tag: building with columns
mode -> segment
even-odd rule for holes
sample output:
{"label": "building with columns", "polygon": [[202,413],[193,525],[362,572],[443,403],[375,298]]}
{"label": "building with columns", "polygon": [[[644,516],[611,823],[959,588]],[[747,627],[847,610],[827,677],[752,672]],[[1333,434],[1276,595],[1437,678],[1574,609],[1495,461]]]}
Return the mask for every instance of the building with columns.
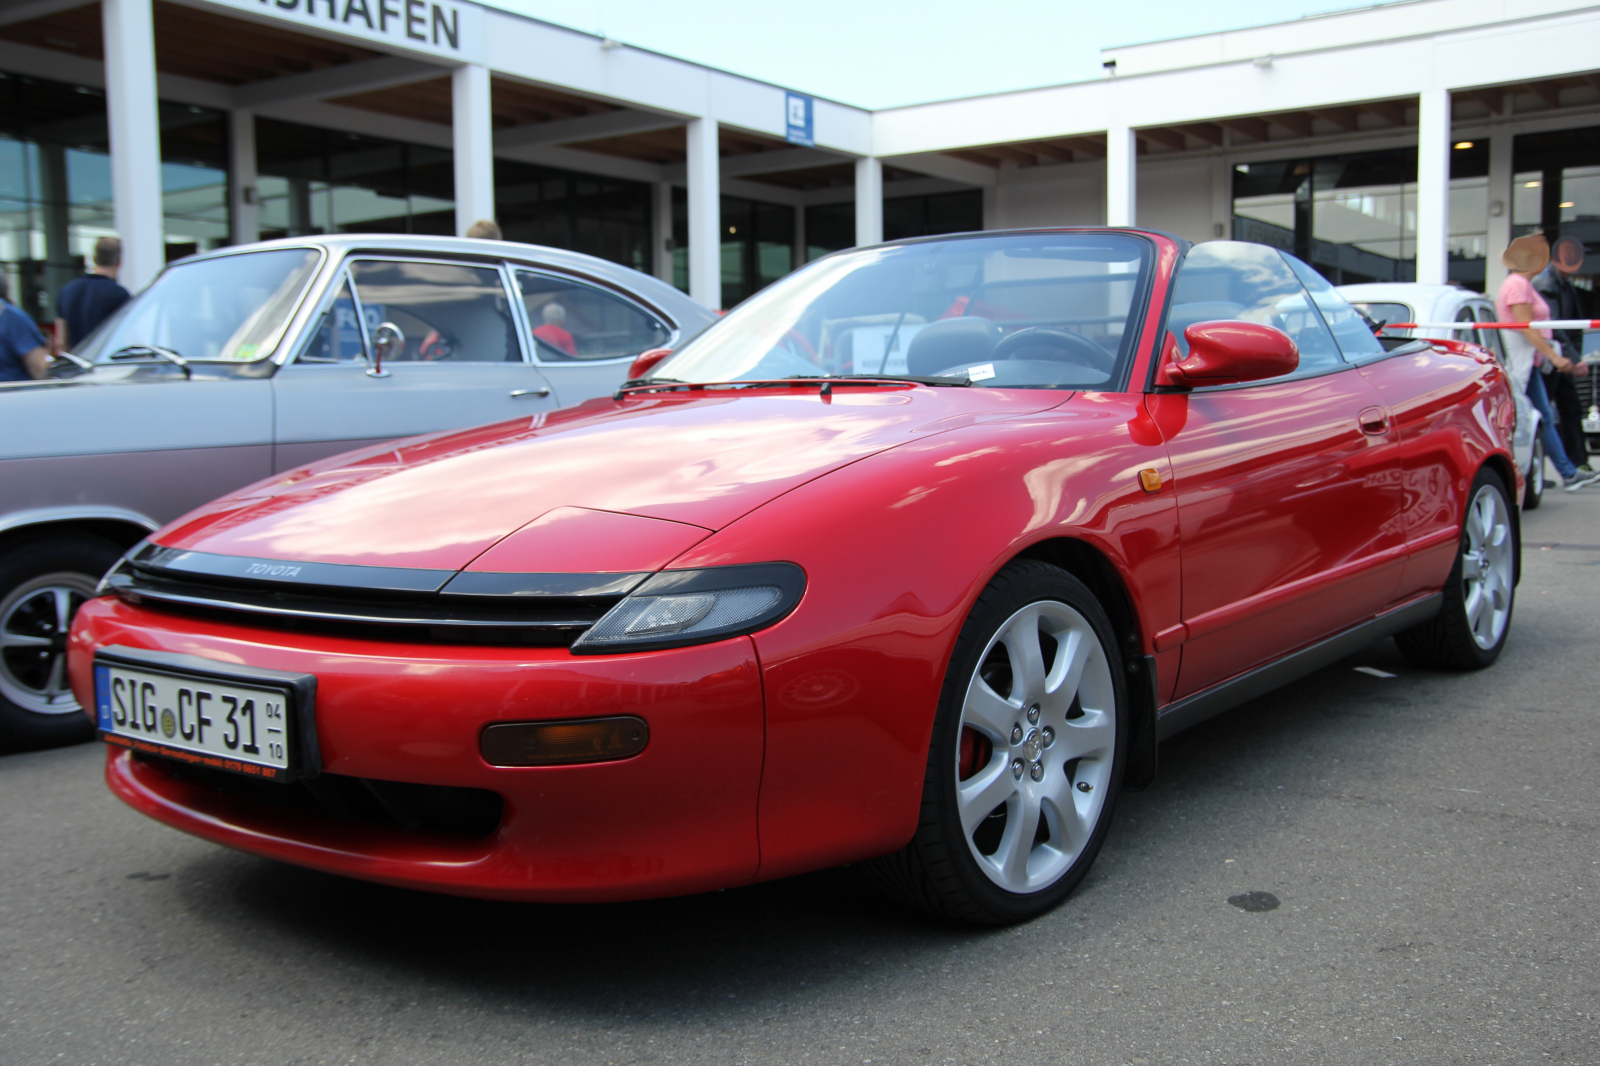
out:
{"label": "building with columns", "polygon": [[498,218],[508,238],[577,249],[656,273],[710,306],[729,306],[809,259],[839,248],[903,236],[1018,226],[1140,223],[1198,241],[1228,236],[1286,247],[1336,281],[1413,280],[1493,287],[1500,279],[1499,252],[1514,235],[1538,228],[1584,238],[1600,262],[1600,6],[1557,0],[1410,0],[1249,29],[1105,50],[1100,80],[871,112],[462,0],[2,0],[0,27],[0,257],[16,300],[42,321],[54,317],[54,292],[80,270],[94,238],[114,231],[125,240],[124,282],[139,288],[169,260],[193,251],[276,236],[335,231],[462,232],[477,218]]}

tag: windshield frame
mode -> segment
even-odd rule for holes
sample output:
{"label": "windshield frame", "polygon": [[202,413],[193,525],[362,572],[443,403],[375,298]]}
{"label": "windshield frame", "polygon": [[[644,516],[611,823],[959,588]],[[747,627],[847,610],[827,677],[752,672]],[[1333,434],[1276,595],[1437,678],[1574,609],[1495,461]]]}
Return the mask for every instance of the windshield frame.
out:
{"label": "windshield frame", "polygon": [[[258,348],[252,359],[216,359],[184,357],[187,362],[197,364],[239,366],[259,365],[268,360],[283,362],[279,357],[286,348],[285,339],[297,335],[306,306],[317,300],[326,284],[327,266],[332,257],[327,246],[312,242],[280,244],[253,244],[224,249],[202,255],[184,257],[166,265],[149,286],[137,293],[109,316],[76,346],[73,354],[95,342],[104,331],[113,329],[145,299],[156,284],[171,271],[181,267],[185,269],[228,257],[280,251],[311,251],[319,256],[311,269],[309,279],[279,325]],[[102,357],[90,361],[97,368],[137,364],[138,360],[112,362]]]}
{"label": "windshield frame", "polygon": [[991,386],[979,381],[951,378],[948,383],[988,388],[1070,392],[1126,392],[1138,358],[1156,280],[1161,269],[1160,246],[1154,235],[1143,230],[1098,226],[1070,226],[988,230],[914,237],[861,247],[842,249],[817,258],[746,299],[655,367],[637,384],[643,389],[656,382],[663,386],[748,384],[757,382],[776,386],[807,381],[829,381],[841,386],[865,379],[916,382],[918,375],[889,373],[853,375],[820,373],[814,376],[801,375],[796,379],[741,378],[685,382],[673,380],[668,368],[684,354],[737,323],[740,312],[772,294],[780,286],[791,286],[804,276],[840,259],[872,252],[924,244],[1008,238],[1084,236],[1125,238],[1141,244],[1138,267],[1120,341],[1108,379],[1095,385],[1068,385],[1038,384]]}

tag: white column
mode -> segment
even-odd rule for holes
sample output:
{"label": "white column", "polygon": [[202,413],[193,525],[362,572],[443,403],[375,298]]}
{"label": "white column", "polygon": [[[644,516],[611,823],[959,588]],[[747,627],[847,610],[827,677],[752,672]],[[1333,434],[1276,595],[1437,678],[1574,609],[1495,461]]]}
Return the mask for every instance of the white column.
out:
{"label": "white column", "polygon": [[717,124],[714,118],[694,119],[687,124],[688,229],[690,297],[708,307],[719,310],[722,306],[721,283],[721,264],[720,167]]}
{"label": "white column", "polygon": [[487,67],[470,63],[453,71],[452,78],[452,124],[457,234],[462,236],[476,220],[495,219],[490,75]]}
{"label": "white column", "polygon": [[[1513,136],[1509,129],[1502,129],[1490,138],[1487,195],[1489,215],[1487,222],[1486,277],[1486,292],[1493,298],[1508,272],[1499,259],[1512,239],[1514,187]],[[1500,214],[1494,214],[1496,202],[1500,204]]]}
{"label": "white column", "polygon": [[652,208],[652,260],[654,277],[671,284],[674,276],[672,242],[673,225],[672,210],[673,186],[668,182],[656,182],[653,187]]}
{"label": "white column", "polygon": [[1001,221],[1000,212],[1000,191],[998,184],[986,185],[981,188],[981,207],[982,229],[987,230],[1004,228]]}
{"label": "white column", "polygon": [[1131,226],[1136,224],[1136,142],[1133,130],[1126,126],[1114,126],[1107,131],[1106,178],[1107,183],[1106,222],[1107,226]]}
{"label": "white column", "polygon": [[151,281],[165,264],[164,221],[151,0],[102,0],[107,105],[110,133],[110,152],[115,225],[124,246],[120,282],[131,291],[137,292]]}
{"label": "white column", "polygon": [[1448,279],[1449,190],[1449,160],[1451,149],[1451,111],[1450,94],[1447,89],[1430,89],[1420,92],[1416,219],[1416,282],[1424,284],[1446,284]]}
{"label": "white column", "polygon": [[229,129],[230,143],[230,209],[232,220],[231,242],[235,245],[252,243],[260,239],[257,183],[258,184],[254,114],[243,110],[233,110],[230,115]]}
{"label": "white column", "polygon": [[868,156],[855,160],[855,213],[856,229],[855,242],[857,246],[877,244],[883,242],[883,182],[881,161],[875,157]]}

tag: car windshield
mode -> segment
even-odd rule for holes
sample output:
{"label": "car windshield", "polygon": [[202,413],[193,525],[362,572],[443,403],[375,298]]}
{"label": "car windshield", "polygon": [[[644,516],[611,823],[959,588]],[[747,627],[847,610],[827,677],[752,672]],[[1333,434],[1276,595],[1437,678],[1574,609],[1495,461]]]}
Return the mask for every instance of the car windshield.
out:
{"label": "car windshield", "polygon": [[935,377],[987,387],[1100,388],[1116,379],[1129,359],[1154,252],[1146,238],[1116,233],[1026,233],[987,237],[964,237],[885,246],[826,257],[750,299],[701,337],[655,369],[652,378],[699,383],[848,375]]}
{"label": "car windshield", "polygon": [[103,363],[138,357],[164,358],[162,351],[187,360],[248,362],[270,354],[317,268],[322,252],[311,248],[290,248],[235,254],[173,265],[83,342],[74,354],[85,360]]}

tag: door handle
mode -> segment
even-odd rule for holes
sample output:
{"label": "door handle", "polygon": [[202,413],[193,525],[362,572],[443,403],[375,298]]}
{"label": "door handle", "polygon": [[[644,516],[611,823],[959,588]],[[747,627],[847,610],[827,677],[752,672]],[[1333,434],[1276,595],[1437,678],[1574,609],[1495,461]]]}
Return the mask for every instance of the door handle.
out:
{"label": "door handle", "polygon": [[509,394],[511,398],[516,398],[526,396],[531,396],[541,398],[549,396],[551,391],[548,387],[541,387],[532,389],[520,389],[512,390]]}
{"label": "door handle", "polygon": [[1363,433],[1376,436],[1386,435],[1389,431],[1389,425],[1386,413],[1381,407],[1370,407],[1361,411],[1358,417],[1358,422]]}

